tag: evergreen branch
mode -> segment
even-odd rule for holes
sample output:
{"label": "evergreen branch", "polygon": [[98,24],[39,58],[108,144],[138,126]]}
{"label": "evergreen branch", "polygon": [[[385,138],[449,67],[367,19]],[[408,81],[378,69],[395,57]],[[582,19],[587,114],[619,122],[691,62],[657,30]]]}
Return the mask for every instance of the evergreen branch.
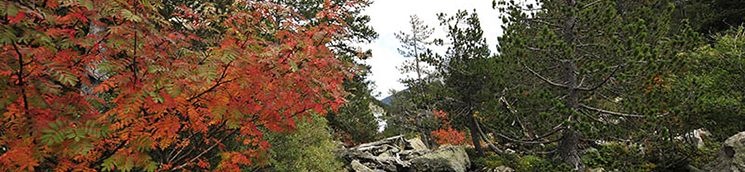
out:
{"label": "evergreen branch", "polygon": [[495,132],[492,128],[486,128],[489,129],[493,133],[498,136],[503,138],[511,142],[517,143],[530,144],[536,144],[549,143],[558,141],[559,140],[539,141],[538,140],[546,138],[555,134],[559,132],[557,131],[561,131],[566,127],[562,127],[563,123],[561,123],[556,126],[553,126],[554,130],[551,131],[547,133],[537,137],[528,139],[517,139],[511,138],[500,133]]}
{"label": "evergreen branch", "polygon": [[598,112],[612,115],[624,117],[630,117],[641,118],[646,117],[642,115],[628,114],[624,113],[616,112],[611,111],[597,108],[591,107],[587,105],[583,104],[580,103],[579,106],[585,108],[589,110]]}
{"label": "evergreen branch", "polygon": [[611,74],[606,77],[602,82],[590,88],[583,88],[581,87],[576,89],[583,91],[593,91],[599,88],[610,80],[610,78],[614,76],[618,70],[623,66],[619,65],[613,70]]}
{"label": "evergreen branch", "polygon": [[523,67],[529,71],[531,71],[529,72],[542,80],[547,83],[554,86],[564,88],[568,88],[568,86],[562,84],[556,83],[546,78],[533,70],[523,63],[520,63]]}

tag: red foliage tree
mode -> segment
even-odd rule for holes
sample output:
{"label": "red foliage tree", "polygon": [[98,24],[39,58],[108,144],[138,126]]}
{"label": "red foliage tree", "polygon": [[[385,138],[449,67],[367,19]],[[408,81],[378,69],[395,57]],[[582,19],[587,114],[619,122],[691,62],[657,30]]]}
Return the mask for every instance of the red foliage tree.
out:
{"label": "red foliage tree", "polygon": [[[281,19],[293,15],[290,11],[269,3],[238,0],[220,8],[210,3],[195,3],[199,7],[177,6],[174,13],[163,13],[169,4],[155,0],[123,1],[101,0],[58,1],[54,0],[31,0],[18,2],[0,1],[0,10],[0,104],[0,171],[33,171],[41,168],[62,171],[128,170],[135,169],[147,170],[211,169],[240,172],[240,166],[251,164],[250,159],[269,146],[262,137],[263,128],[273,132],[291,131],[294,127],[294,117],[326,113],[326,109],[335,110],[343,101],[341,83],[350,74],[347,66],[336,59],[325,44],[342,35],[345,26],[331,23],[308,26]],[[336,21],[344,7],[332,6],[327,1],[325,11],[316,16],[319,21]]]}

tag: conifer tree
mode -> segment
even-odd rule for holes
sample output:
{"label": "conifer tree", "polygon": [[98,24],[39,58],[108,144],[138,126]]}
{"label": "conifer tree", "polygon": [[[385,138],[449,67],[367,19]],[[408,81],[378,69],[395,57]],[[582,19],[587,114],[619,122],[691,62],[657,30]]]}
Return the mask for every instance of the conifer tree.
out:
{"label": "conifer tree", "polygon": [[443,103],[441,108],[446,110],[465,126],[470,130],[471,140],[480,157],[484,155],[481,145],[481,138],[477,129],[478,122],[476,117],[481,109],[481,102],[483,101],[482,90],[485,90],[484,86],[487,79],[486,71],[487,67],[487,60],[491,57],[491,53],[486,42],[480,25],[480,21],[475,10],[470,14],[464,10],[460,10],[451,17],[443,13],[438,14],[439,24],[447,29],[447,33],[446,42],[450,45],[447,49],[446,54],[437,60],[436,64],[438,71],[442,76],[445,86],[445,90],[449,98],[447,103]]}
{"label": "conifer tree", "polygon": [[678,42],[669,35],[669,20],[674,5],[663,0],[620,4],[607,0],[594,1],[576,0],[544,0],[539,5],[521,4],[503,1],[495,2],[501,11],[508,13],[503,18],[506,24],[504,36],[499,39],[499,50],[507,65],[519,66],[521,72],[515,74],[520,80],[505,81],[503,86],[510,89],[505,95],[506,102],[511,102],[513,111],[506,111],[502,128],[513,128],[523,136],[498,134],[509,141],[525,144],[548,143],[558,141],[557,153],[564,163],[571,166],[576,170],[583,171],[585,166],[580,157],[580,145],[589,140],[610,139],[632,140],[643,143],[660,138],[647,133],[665,133],[669,131],[662,122],[674,119],[669,111],[675,104],[675,100],[667,96],[665,85],[660,76],[671,74],[670,70],[662,67],[673,59],[678,47],[683,47],[686,42]]}

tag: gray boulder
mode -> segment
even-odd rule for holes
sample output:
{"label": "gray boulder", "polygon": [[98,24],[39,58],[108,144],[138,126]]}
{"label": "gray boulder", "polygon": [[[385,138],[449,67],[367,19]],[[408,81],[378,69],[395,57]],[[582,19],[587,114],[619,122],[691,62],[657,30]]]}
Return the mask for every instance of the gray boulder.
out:
{"label": "gray boulder", "polygon": [[493,168],[489,168],[485,167],[478,170],[476,171],[479,172],[515,172],[515,170],[509,167],[505,166],[500,166]]}
{"label": "gray boulder", "polygon": [[411,147],[415,150],[426,150],[428,149],[426,145],[418,138],[414,138],[412,139],[408,139],[407,141]]}
{"label": "gray boulder", "polygon": [[716,159],[710,163],[706,165],[703,169],[706,171],[727,172],[745,172],[745,132],[741,132],[733,136],[732,136],[725,141],[722,147],[722,150],[720,150]]}
{"label": "gray boulder", "polygon": [[464,147],[460,146],[447,146],[449,147],[444,147],[437,150],[413,159],[411,161],[411,166],[410,171],[415,172],[466,172],[471,165],[470,161]]}
{"label": "gray boulder", "polygon": [[460,146],[448,146],[433,150],[428,149],[422,141],[416,138],[412,139],[405,139],[402,135],[388,138],[372,142],[363,144],[353,147],[341,150],[340,155],[351,161],[351,166],[354,171],[363,172],[376,171],[393,172],[398,171],[425,172],[464,172],[471,166],[470,161],[464,147]]}
{"label": "gray boulder", "polygon": [[357,160],[354,160],[351,162],[352,170],[353,168],[355,172],[378,172],[374,170],[373,170],[366,166],[359,162],[361,161]]}

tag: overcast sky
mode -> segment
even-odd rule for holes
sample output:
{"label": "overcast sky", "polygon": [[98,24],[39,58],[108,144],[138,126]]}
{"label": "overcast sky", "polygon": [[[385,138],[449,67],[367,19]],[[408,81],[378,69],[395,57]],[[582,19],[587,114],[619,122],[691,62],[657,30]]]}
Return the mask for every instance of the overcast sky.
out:
{"label": "overcast sky", "polygon": [[[379,38],[371,44],[364,46],[373,50],[373,57],[365,62],[372,66],[372,75],[368,78],[376,83],[376,87],[375,92],[380,92],[377,98],[381,99],[389,95],[389,89],[400,90],[405,89],[405,86],[399,83],[399,79],[406,76],[400,73],[396,67],[401,65],[406,60],[411,60],[411,58],[405,58],[398,53],[397,49],[402,44],[395,38],[394,33],[401,31],[409,31],[409,16],[416,14],[426,24],[435,29],[435,33],[433,37],[440,38],[444,38],[444,28],[440,26],[436,16],[437,13],[443,12],[447,14],[454,14],[459,9],[468,10],[469,13],[476,9],[481,22],[481,26],[484,31],[484,36],[489,44],[491,50],[494,52],[496,47],[497,36],[501,35],[501,21],[498,15],[498,11],[492,8],[492,0],[375,0],[371,6],[364,12],[371,17],[370,25],[378,32]],[[440,52],[445,48],[439,48]]]}

